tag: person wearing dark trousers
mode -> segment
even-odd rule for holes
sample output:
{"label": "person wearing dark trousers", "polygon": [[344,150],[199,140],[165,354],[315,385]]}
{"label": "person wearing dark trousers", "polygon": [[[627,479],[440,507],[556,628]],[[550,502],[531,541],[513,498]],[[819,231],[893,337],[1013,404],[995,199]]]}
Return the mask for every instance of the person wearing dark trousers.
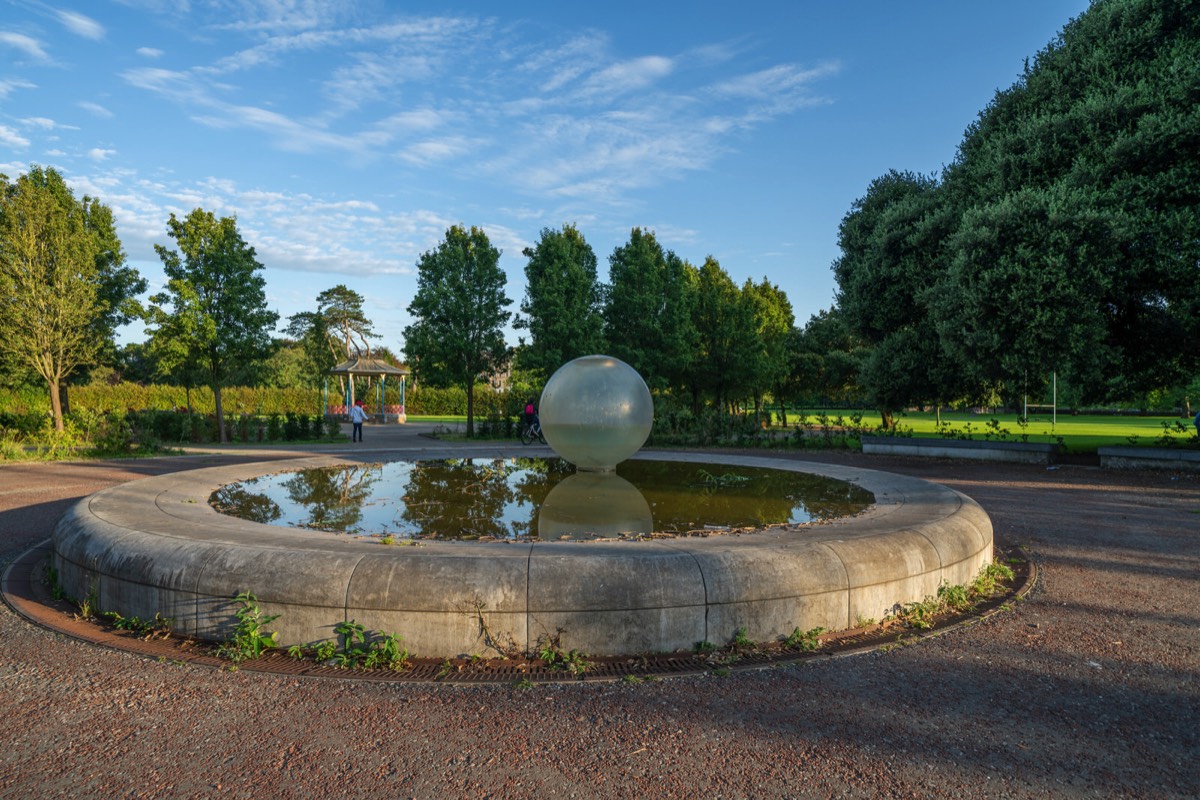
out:
{"label": "person wearing dark trousers", "polygon": [[362,431],[363,423],[367,420],[367,415],[363,407],[363,402],[359,399],[351,409],[349,415],[352,426],[352,442],[362,442]]}

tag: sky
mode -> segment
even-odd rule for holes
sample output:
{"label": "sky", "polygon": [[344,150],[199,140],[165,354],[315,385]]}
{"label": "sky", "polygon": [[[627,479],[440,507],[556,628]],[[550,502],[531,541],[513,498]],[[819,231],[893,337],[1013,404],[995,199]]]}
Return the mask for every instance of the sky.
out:
{"label": "sky", "polygon": [[[597,254],[601,282],[608,280],[608,257],[638,227],[654,231],[661,245],[697,266],[712,255],[738,284],[767,279],[787,293],[799,326],[834,303],[838,224],[873,180],[892,169],[935,175],[953,159],[964,132],[995,94],[1018,79],[1026,63],[1089,5],[1085,0],[778,0],[606,3],[347,0],[0,0],[0,172],[14,179],[35,164],[57,168],[78,196],[91,195],[112,208],[129,261],[157,292],[165,282],[155,243],[174,248],[165,223],[198,208],[235,219],[264,268],[268,304],[281,318],[317,308],[317,294],[342,283],[362,295],[381,344],[400,354],[420,255],[435,248],[451,225],[480,226],[499,250],[514,313],[525,294],[523,249],[535,245],[543,229],[575,224]],[[120,331],[120,343],[143,341],[143,327],[137,323]]]}

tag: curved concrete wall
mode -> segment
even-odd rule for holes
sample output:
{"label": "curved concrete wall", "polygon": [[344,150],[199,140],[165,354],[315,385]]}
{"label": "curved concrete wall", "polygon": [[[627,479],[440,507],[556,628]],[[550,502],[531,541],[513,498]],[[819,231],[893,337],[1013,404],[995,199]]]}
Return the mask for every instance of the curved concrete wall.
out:
{"label": "curved concrete wall", "polygon": [[225,640],[232,630],[235,593],[253,591],[265,612],[281,616],[272,624],[283,646],[335,638],[334,625],[352,619],[372,630],[399,634],[414,653],[427,657],[489,652],[482,629],[527,651],[534,648],[540,636],[561,632],[561,645],[594,655],[689,650],[698,640],[726,644],[740,627],[756,642],[788,635],[794,628],[845,629],[861,618],[880,619],[896,605],[935,595],[940,583],[968,583],[992,557],[992,526],[985,512],[968,497],[933,483],[876,471],[776,459],[656,452],[645,458],[764,467],[817,473],[856,483],[876,495],[876,504],[857,517],[795,529],[750,534],[631,542],[554,542],[508,543],[432,542],[401,546],[321,532],[263,525],[220,515],[208,506],[208,497],[218,486],[267,473],[355,462],[323,457],[192,471],[134,481],[87,497],[63,517],[54,533],[54,565],[65,592],[79,599],[94,593],[100,609],[128,616],[173,618],[175,630],[204,639]]}

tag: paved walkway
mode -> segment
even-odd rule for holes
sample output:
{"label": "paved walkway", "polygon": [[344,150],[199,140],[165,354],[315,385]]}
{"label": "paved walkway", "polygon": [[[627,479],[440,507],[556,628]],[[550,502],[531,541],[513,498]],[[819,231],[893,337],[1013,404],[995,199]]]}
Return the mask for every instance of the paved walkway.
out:
{"label": "paved walkway", "polygon": [[[805,452],[780,457],[869,466],[941,482],[975,497],[992,516],[998,545],[1027,547],[1042,571],[1038,588],[1012,612],[912,647],[778,671],[638,684],[472,688],[301,680],[151,662],[75,642],[31,626],[4,608],[0,614],[0,797],[354,796],[371,797],[1121,797],[1196,798],[1200,791],[1200,478],[1166,473],[1115,473],[1075,466],[1052,469]],[[403,451],[437,453],[443,446],[418,436],[416,426],[368,426],[364,445],[246,449],[141,460],[55,464],[0,464],[0,560],[6,562],[45,538],[68,505],[101,488],[147,475],[318,450],[374,457]],[[488,444],[461,447],[487,453]]]}

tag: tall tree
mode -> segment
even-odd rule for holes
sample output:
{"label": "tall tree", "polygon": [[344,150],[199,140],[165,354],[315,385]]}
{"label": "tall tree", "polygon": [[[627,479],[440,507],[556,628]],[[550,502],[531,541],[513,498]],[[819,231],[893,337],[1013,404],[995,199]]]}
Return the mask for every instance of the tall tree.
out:
{"label": "tall tree", "polygon": [[862,383],[870,399],[880,412],[885,427],[892,427],[895,411],[914,403],[943,402],[962,392],[960,371],[946,367],[950,358],[942,346],[937,321],[929,305],[940,297],[933,287],[950,291],[942,279],[946,271],[942,249],[956,218],[946,209],[940,185],[934,178],[894,170],[872,182],[866,195],[855,202],[838,229],[841,255],[834,264],[840,312],[854,331],[871,345],[872,351],[863,363]]}
{"label": "tall tree", "polygon": [[89,196],[78,202],[57,171],[35,167],[14,182],[0,175],[0,348],[11,360],[35,371],[47,383],[56,430],[64,430],[60,390],[66,378],[78,368],[93,363],[112,329],[108,321],[119,317],[105,294],[103,267],[119,271],[124,257],[111,224],[98,232],[92,220],[112,220],[109,211]]}
{"label": "tall tree", "polygon": [[751,306],[755,335],[751,338],[753,364],[749,378],[749,387],[754,397],[757,412],[765,393],[772,392],[779,404],[786,425],[786,413],[783,406],[784,384],[790,372],[790,345],[795,322],[793,309],[787,295],[777,285],[770,283],[765,277],[757,285],[748,279],[742,288],[742,299]]}
{"label": "tall tree", "polygon": [[949,250],[955,292],[943,295],[937,309],[943,331],[964,331],[954,340],[992,380],[1018,382],[1025,372],[1058,373],[1087,402],[1122,399],[1185,380],[1200,369],[1200,348],[1180,344],[1200,340],[1200,236],[1200,101],[1200,15],[1193,0],[1101,0],[1069,23],[1056,40],[1036,55],[1017,84],[999,93],[968,131],[944,179],[963,218]]}
{"label": "tall tree", "polygon": [[323,318],[331,342],[340,348],[339,360],[348,360],[358,356],[371,357],[370,339],[375,336],[372,322],[367,318],[363,309],[364,298],[357,292],[341,284],[320,293],[317,298],[318,307],[317,314]]}
{"label": "tall tree", "polygon": [[709,256],[697,272],[695,302],[693,306],[693,321],[699,344],[694,367],[691,371],[694,402],[707,395],[719,410],[726,411],[742,392],[748,391],[754,366],[753,359],[754,325],[753,308],[743,300],[740,290],[716,259]]}
{"label": "tall tree", "polygon": [[499,266],[500,251],[492,246],[483,230],[473,226],[468,230],[460,226],[452,226],[436,249],[423,253],[418,262],[418,289],[407,310],[415,321],[404,330],[406,358],[419,379],[435,386],[462,385],[467,394],[467,435],[474,435],[474,386],[481,378],[503,367],[509,356],[502,329],[512,315],[505,309],[513,302],[504,294],[506,276]]}
{"label": "tall tree", "polygon": [[517,359],[521,368],[533,371],[543,381],[563,364],[577,357],[601,352],[603,348],[602,290],[598,280],[596,255],[582,234],[572,225],[564,225],[561,231],[543,229],[537,246],[523,249],[523,255],[529,260],[525,268],[526,293],[520,307],[522,314],[514,322],[514,327],[529,330],[531,341],[520,351]]}
{"label": "tall tree", "polygon": [[208,384],[213,390],[221,442],[227,441],[221,390],[236,367],[265,358],[270,355],[271,333],[279,315],[267,308],[262,264],[257,261],[255,250],[243,240],[232,217],[217,218],[210,212],[197,208],[181,221],[172,214],[168,222],[168,233],[176,242],[179,252],[156,244],[155,249],[163,263],[168,283],[165,291],[153,297],[147,320],[153,327],[150,335],[160,349],[203,367]]}
{"label": "tall tree", "polygon": [[695,299],[695,270],[673,253],[664,251],[652,232],[634,228],[627,243],[615,249],[610,256],[609,286],[603,311],[605,336],[610,354],[630,364],[654,390],[687,384],[688,372],[694,363],[698,337],[692,318]]}

